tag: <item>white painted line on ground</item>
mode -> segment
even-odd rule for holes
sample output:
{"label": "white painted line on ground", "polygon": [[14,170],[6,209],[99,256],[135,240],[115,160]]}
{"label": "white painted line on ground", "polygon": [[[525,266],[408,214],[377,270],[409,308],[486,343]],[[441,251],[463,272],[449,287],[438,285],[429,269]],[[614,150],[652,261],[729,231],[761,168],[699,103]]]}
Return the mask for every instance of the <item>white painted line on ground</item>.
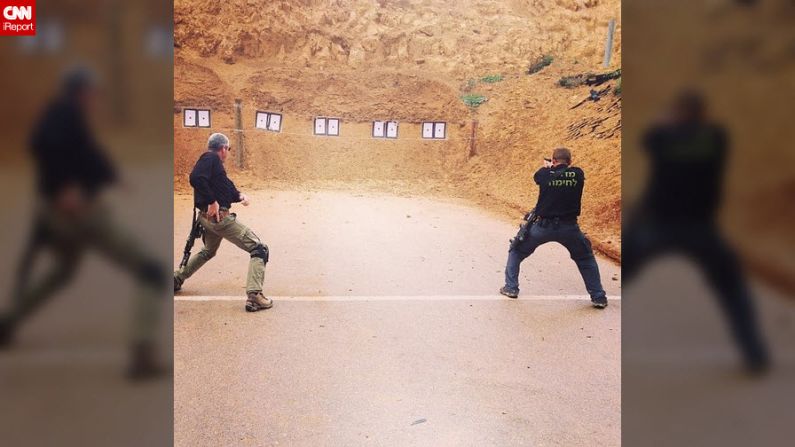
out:
{"label": "white painted line on ground", "polygon": [[[477,295],[473,296],[443,295],[429,295],[427,296],[270,296],[274,301],[315,302],[365,302],[388,301],[518,301],[589,301],[590,297],[581,295],[556,295],[522,296],[516,300],[497,295]],[[245,296],[174,296],[175,301],[192,301],[196,302],[207,301],[245,301]],[[608,296],[608,301],[620,301],[621,297]]]}

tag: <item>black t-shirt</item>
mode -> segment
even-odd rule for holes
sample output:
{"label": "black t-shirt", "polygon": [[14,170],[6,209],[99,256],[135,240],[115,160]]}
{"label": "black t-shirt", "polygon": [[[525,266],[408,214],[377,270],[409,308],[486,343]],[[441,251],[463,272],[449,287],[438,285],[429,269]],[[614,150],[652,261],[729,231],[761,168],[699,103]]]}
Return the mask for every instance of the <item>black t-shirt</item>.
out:
{"label": "black t-shirt", "polygon": [[36,163],[39,192],[48,199],[54,198],[66,187],[73,185],[81,188],[83,193],[91,198],[105,187],[114,183],[117,178],[116,170],[106,156],[103,149],[95,139],[84,113],[76,101],[68,98],[59,98],[47,108],[34,128],[30,140],[31,151]]}
{"label": "black t-shirt", "polygon": [[648,131],[644,138],[644,145],[650,156],[651,179],[643,201],[647,212],[659,217],[674,218],[710,219],[714,217],[720,203],[723,174],[727,153],[727,138],[723,129],[714,125],[693,123],[695,124],[666,125],[658,126]]}
{"label": "black t-shirt", "polygon": [[569,167],[565,165],[560,165],[550,168],[541,168],[535,173],[534,178],[540,189],[535,211],[537,216],[545,218],[559,217],[565,219],[573,219],[580,215],[582,194],[585,179],[583,170],[577,167]]}
{"label": "black t-shirt", "polygon": [[217,154],[211,151],[207,151],[201,156],[194,167],[190,175],[190,183],[194,190],[194,203],[196,207],[201,209],[214,202],[217,201],[220,207],[230,208],[232,203],[240,202],[240,193],[236,188],[234,184],[227,176],[222,162]]}

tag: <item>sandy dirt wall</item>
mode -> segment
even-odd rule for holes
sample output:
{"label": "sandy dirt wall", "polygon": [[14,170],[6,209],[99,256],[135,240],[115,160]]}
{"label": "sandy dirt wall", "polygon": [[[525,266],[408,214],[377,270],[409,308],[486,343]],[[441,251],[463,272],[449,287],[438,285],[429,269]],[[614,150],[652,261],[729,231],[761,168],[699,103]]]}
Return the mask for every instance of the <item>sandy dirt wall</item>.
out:
{"label": "sandy dirt wall", "polygon": [[538,189],[531,177],[541,165],[544,157],[550,157],[553,148],[563,146],[569,148],[573,155],[573,164],[582,168],[586,174],[581,224],[599,250],[615,259],[620,258],[621,190],[621,98],[610,94],[595,102],[587,102],[573,109],[584,98],[588,96],[588,86],[569,90],[555,86],[556,80],[567,72],[573,71],[573,67],[551,67],[545,73],[506,80],[490,87],[484,92],[490,99],[477,111],[478,131],[475,145],[477,155],[468,162],[464,173],[472,196],[486,203],[501,204],[517,213],[530,208],[536,199]]}
{"label": "sandy dirt wall", "polygon": [[[264,5],[206,5],[184,0],[175,5],[175,99],[177,108],[199,100],[230,116],[235,98],[242,99],[247,164],[244,172],[233,172],[241,188],[326,188],[356,191],[377,190],[400,195],[457,197],[466,199],[517,221],[534,204],[538,190],[531,176],[556,146],[568,146],[574,151],[575,163],[586,171],[587,181],[581,222],[598,249],[614,259],[620,258],[621,186],[621,98],[610,93],[601,101],[576,105],[588,96],[588,87],[564,89],[557,82],[563,76],[606,71],[601,65],[605,32],[609,19],[618,19],[612,70],[621,67],[621,14],[618,0],[425,1],[375,2],[359,0],[277,1]],[[204,146],[205,135],[197,140],[195,131],[184,133],[177,122],[175,174],[183,177]],[[257,108],[284,114],[284,132],[276,134],[253,129],[254,113]],[[337,138],[312,136],[312,117],[320,115],[342,117],[342,135]],[[448,141],[421,141],[419,121],[436,119],[450,122]],[[400,120],[400,138],[396,141],[371,139],[372,119]],[[528,66],[543,55],[553,55],[554,63],[540,72],[528,75]],[[486,100],[476,110],[468,107],[462,99],[467,94]],[[469,139],[473,119],[478,121],[474,155],[470,155]],[[226,131],[234,127],[214,119],[213,130]],[[598,88],[616,88],[616,82]]]}
{"label": "sandy dirt wall", "polygon": [[[371,136],[373,122],[340,122],[340,136],[322,136],[314,135],[312,118],[283,115],[281,133],[271,132],[255,128],[255,116],[257,109],[244,105],[242,114],[244,146],[244,168],[251,177],[265,182],[274,180],[299,183],[317,181],[419,181],[426,180],[453,181],[466,163],[469,152],[470,122],[448,123],[446,140],[427,140],[421,138],[421,123],[400,122],[398,139],[375,138]],[[239,151],[234,130],[234,116],[226,113],[212,113],[212,128],[185,128],[182,124],[182,112],[175,114],[175,175],[181,188],[187,188],[187,176],[194,162],[206,148],[207,137],[214,132],[223,132],[232,139],[233,151]],[[238,153],[233,153],[231,163],[226,164],[230,173],[238,171],[236,164]]]}
{"label": "sandy dirt wall", "polygon": [[405,181],[429,179],[450,180],[454,172],[458,172],[466,159],[468,151],[467,141],[461,138],[467,131],[467,125],[463,123],[449,125],[448,138],[444,140],[421,140],[421,123],[399,123],[399,139],[371,138],[372,122],[341,122],[340,137],[313,135],[311,120],[286,117],[284,133],[279,134],[254,130],[247,131],[245,136],[247,169],[258,178],[265,180],[287,180],[299,182],[314,181],[364,181],[373,180],[384,181],[401,180]]}
{"label": "sandy dirt wall", "polygon": [[[230,113],[223,113],[201,104],[193,104],[184,108],[194,108],[211,109],[211,128],[183,127],[183,114],[181,108],[174,111],[174,168],[175,188],[183,189],[188,187],[188,176],[195,162],[202,153],[207,150],[207,139],[214,132],[222,132],[233,138],[231,130],[234,126],[234,116]],[[229,163],[228,169],[234,170],[234,163]]]}
{"label": "sandy dirt wall", "polygon": [[[527,67],[528,60],[550,52],[586,60],[601,61],[605,27],[609,19],[620,17],[620,0],[416,0],[382,1],[362,0],[275,0],[268,2],[209,2],[197,0],[177,0],[175,4],[175,43],[179,48],[193,51],[201,58],[218,56],[226,65],[254,59],[274,61],[280,64],[324,68],[344,65],[359,68],[388,65],[403,67],[413,65],[448,72],[476,66],[486,70],[510,68],[518,71]],[[620,23],[613,56],[621,58]]]}
{"label": "sandy dirt wall", "polygon": [[[598,250],[614,259],[620,259],[621,186],[620,169],[620,98],[608,97],[600,104],[588,104],[572,111],[569,104],[588,94],[585,88],[569,91],[549,88],[554,76],[550,75],[542,82],[520,78],[508,80],[493,87],[488,93],[492,103],[482,106],[474,118],[478,120],[474,155],[470,155],[471,120],[448,122],[446,140],[426,140],[421,138],[421,122],[400,122],[398,139],[376,139],[371,136],[373,122],[357,122],[341,119],[339,137],[313,135],[313,117],[289,114],[242,102],[244,170],[237,169],[238,146],[233,113],[213,111],[211,129],[183,128],[181,111],[175,112],[175,183],[178,190],[188,191],[187,175],[198,156],[205,150],[207,137],[213,132],[224,132],[231,138],[235,152],[227,168],[241,187],[256,188],[277,184],[300,185],[358,185],[362,188],[405,193],[434,194],[467,198],[485,207],[516,218],[532,207],[538,193],[531,176],[555,146],[566,146],[573,150],[576,165],[586,170],[587,185],[583,208],[582,225]],[[282,131],[277,133],[255,128],[255,117],[258,110],[282,113]],[[618,126],[614,135],[602,138],[594,134],[612,126]],[[584,122],[588,125],[585,133],[571,131]],[[607,118],[605,122],[592,124],[593,117]]]}

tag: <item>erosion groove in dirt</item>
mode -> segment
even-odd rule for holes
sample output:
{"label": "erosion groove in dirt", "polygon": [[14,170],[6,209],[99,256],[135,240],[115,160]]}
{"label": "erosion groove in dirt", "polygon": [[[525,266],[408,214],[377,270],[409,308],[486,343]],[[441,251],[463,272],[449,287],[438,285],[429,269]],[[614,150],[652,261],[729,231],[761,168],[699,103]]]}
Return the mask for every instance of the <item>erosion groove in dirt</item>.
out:
{"label": "erosion groove in dirt", "polygon": [[[193,50],[202,58],[218,57],[228,64],[245,59],[260,59],[292,66],[348,66],[371,68],[373,64],[403,67],[412,64],[447,70],[459,66],[524,68],[533,57],[549,52],[583,59],[600,58],[606,20],[620,14],[618,0],[464,0],[453,2],[446,0],[428,0],[368,1],[364,0],[254,1],[209,3],[197,0],[177,0],[175,4],[175,44],[177,48]],[[615,49],[620,54],[620,38]]]}
{"label": "erosion groove in dirt", "polygon": [[[554,147],[567,146],[574,151],[575,164],[586,170],[587,182],[582,223],[598,249],[614,259],[620,258],[620,182],[621,98],[611,94],[571,109],[589,95],[588,86],[566,89],[557,84],[562,76],[611,71],[620,66],[620,4],[618,0],[415,1],[313,0],[209,4],[193,0],[178,0],[175,4],[175,183],[178,189],[187,189],[186,175],[205,143],[209,130],[235,134],[234,101],[242,102],[242,147],[245,169],[228,168],[251,189],[279,186],[357,188],[403,194],[431,194],[464,198],[517,219],[534,203],[537,189],[531,176]],[[182,129],[181,107],[207,107],[213,110],[212,129]],[[342,118],[340,137],[314,137],[312,130],[313,116],[332,116]],[[283,133],[275,134],[254,129],[256,110],[283,113]],[[609,19],[619,19],[612,65],[607,70],[601,67],[603,43]],[[399,120],[398,140],[371,139],[371,120]],[[421,140],[421,122],[429,119],[448,122],[447,138],[442,141]],[[528,67],[544,55],[553,56],[553,63],[528,76]],[[484,96],[485,102],[471,109],[460,99],[466,94]]]}

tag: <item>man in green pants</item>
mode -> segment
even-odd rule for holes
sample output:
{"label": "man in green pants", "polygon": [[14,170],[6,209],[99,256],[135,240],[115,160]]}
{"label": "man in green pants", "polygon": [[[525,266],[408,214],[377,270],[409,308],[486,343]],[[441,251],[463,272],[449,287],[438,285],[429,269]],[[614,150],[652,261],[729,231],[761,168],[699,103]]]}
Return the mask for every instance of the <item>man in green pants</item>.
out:
{"label": "man in green pants", "polygon": [[233,202],[248,206],[248,198],[239,191],[227,176],[223,165],[231,149],[228,137],[220,133],[214,133],[208,139],[208,151],[201,155],[190,175],[190,183],[194,190],[194,206],[200,210],[199,221],[204,230],[203,242],[204,246],[200,252],[190,258],[187,265],[174,273],[174,292],[179,291],[185,281],[204,265],[209,260],[215,255],[223,238],[251,254],[246,284],[247,298],[245,309],[250,312],[271,308],[273,304],[272,300],[263,295],[262,290],[265,268],[269,255],[268,247],[247,227],[237,221],[235,214],[229,211]]}
{"label": "man in green pants", "polygon": [[[38,198],[30,236],[20,257],[11,292],[11,307],[0,315],[0,348],[10,348],[19,328],[76,278],[85,254],[93,251],[132,275],[137,291],[132,321],[130,361],[127,373],[129,378],[137,380],[157,377],[165,372],[157,354],[160,304],[167,293],[167,271],[163,262],[145,249],[137,238],[112,217],[114,207],[103,198],[104,194],[120,183],[117,169],[96,135],[93,124],[102,93],[95,73],[86,67],[75,67],[64,74],[59,93],[46,108],[35,125],[30,140],[30,149],[36,173]],[[102,297],[115,298],[118,290],[97,291]],[[42,263],[41,258],[46,251],[52,258],[49,263]]]}

